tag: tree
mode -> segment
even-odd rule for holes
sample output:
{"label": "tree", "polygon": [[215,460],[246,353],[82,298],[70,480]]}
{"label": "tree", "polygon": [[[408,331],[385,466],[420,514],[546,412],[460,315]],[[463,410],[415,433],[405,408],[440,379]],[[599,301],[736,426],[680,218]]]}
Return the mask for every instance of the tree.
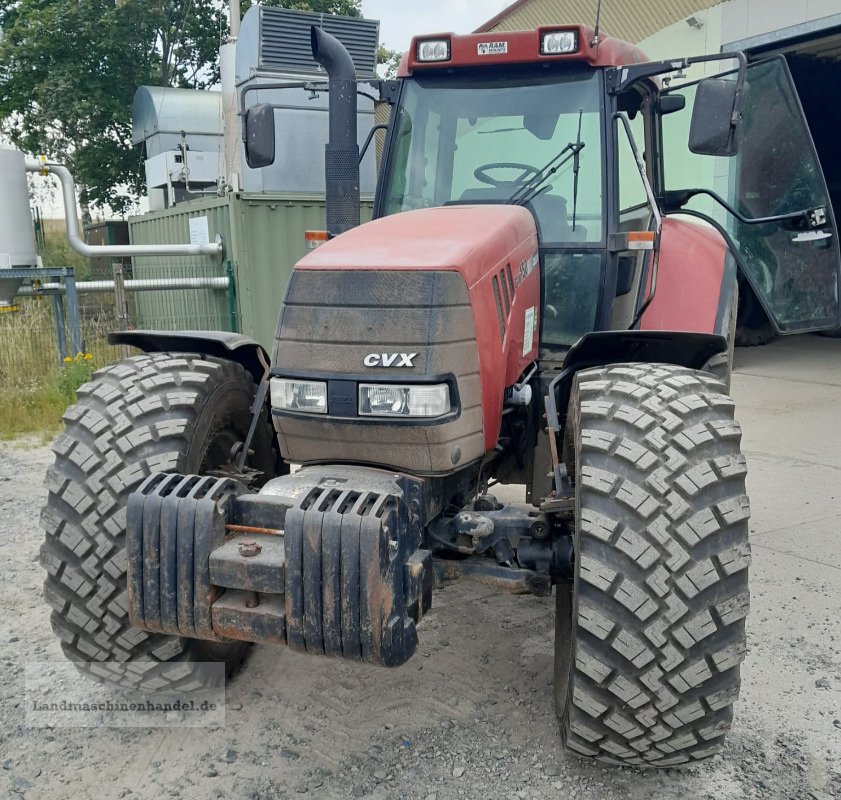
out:
{"label": "tree", "polygon": [[377,62],[380,67],[379,72],[380,76],[386,79],[392,79],[397,76],[398,71],[403,55],[402,51],[392,50],[381,44],[378,49],[377,56]]}
{"label": "tree", "polygon": [[[210,88],[218,82],[218,47],[229,28],[224,0],[0,0],[0,123],[3,133],[17,146],[29,153],[40,153],[68,163],[80,184],[82,204],[108,205],[119,213],[124,212],[142,192],[142,158],[131,146],[131,110],[134,94],[141,85],[160,85],[200,89]],[[361,0],[264,0],[264,5],[360,16]],[[253,2],[242,0],[243,11]]]}

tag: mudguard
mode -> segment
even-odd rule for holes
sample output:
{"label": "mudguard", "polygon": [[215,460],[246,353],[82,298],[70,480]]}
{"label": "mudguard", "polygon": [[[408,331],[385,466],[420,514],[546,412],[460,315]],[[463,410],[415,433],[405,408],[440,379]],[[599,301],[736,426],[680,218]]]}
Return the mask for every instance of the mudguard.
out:
{"label": "mudguard", "polygon": [[195,353],[234,361],[240,364],[251,374],[258,385],[268,376],[270,360],[268,353],[258,342],[241,334],[211,331],[160,331],[135,330],[115,332],[109,335],[108,340],[111,345],[126,345],[134,347],[145,353],[168,352]]}

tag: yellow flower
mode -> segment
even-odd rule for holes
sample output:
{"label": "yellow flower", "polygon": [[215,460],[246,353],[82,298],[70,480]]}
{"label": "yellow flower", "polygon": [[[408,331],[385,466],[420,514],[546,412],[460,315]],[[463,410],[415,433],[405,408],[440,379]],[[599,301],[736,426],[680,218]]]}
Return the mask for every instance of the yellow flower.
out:
{"label": "yellow flower", "polygon": [[92,354],[88,353],[89,354],[85,354],[84,358],[86,361],[90,361],[94,359],[93,358]]}
{"label": "yellow flower", "polygon": [[64,363],[72,363],[72,361],[74,360],[69,357],[65,357],[64,359]]}

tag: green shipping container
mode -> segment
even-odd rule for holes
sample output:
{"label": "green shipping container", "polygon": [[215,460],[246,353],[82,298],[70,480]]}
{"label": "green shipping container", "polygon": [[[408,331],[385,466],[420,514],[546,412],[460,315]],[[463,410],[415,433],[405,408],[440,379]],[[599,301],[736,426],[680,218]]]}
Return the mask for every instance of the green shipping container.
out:
{"label": "green shipping container", "polygon": [[[223,259],[207,257],[181,258],[142,257],[133,259],[133,278],[142,279],[225,277],[232,270],[235,281],[235,297],[226,290],[212,289],[143,292],[136,295],[137,327],[162,330],[236,330],[255,339],[270,350],[274,336],[278,313],[293,267],[307,252],[304,235],[306,230],[323,230],[325,226],[325,205],[323,197],[309,197],[275,194],[231,194],[224,197],[203,198],[130,219],[129,231],[132,244],[158,244],[213,240],[218,234],[226,245]],[[362,221],[371,220],[372,202],[362,202]]]}

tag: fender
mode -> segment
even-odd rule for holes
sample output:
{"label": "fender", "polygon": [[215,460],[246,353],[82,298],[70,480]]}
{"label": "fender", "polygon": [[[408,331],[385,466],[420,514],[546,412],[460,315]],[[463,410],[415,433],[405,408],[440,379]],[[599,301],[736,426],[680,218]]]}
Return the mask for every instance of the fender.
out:
{"label": "fender", "polygon": [[[555,446],[550,452],[550,445],[534,448],[526,495],[531,499],[546,496],[553,490],[562,495],[563,479],[560,469],[560,444],[564,441],[567,411],[574,377],[578,372],[586,369],[620,363],[665,363],[701,371],[715,357],[728,351],[728,337],[719,334],[678,331],[605,331],[586,334],[569,350],[560,371],[543,373],[541,377],[541,389],[545,397],[546,424],[550,441],[554,436]],[[545,486],[543,476],[551,476],[551,482]]]}
{"label": "fender", "polygon": [[145,353],[175,352],[192,353],[233,361],[243,366],[253,377],[258,387],[270,374],[270,361],[267,351],[257,342],[243,335],[229,332],[203,331],[157,331],[136,330],[111,333],[107,339],[111,345],[126,345],[134,347]]}
{"label": "fender", "polygon": [[547,413],[550,427],[562,428],[565,421],[559,417],[558,409],[567,409],[574,375],[581,370],[621,363],[665,363],[701,371],[714,357],[727,352],[729,344],[727,337],[722,335],[677,331],[606,331],[586,334],[568,352],[561,372],[552,380],[547,397]]}
{"label": "fender", "polygon": [[640,324],[641,330],[656,331],[680,330],[729,336],[734,307],[737,301],[737,262],[725,238],[715,229],[685,220],[666,217],[663,222],[657,283],[653,300],[643,315]]}
{"label": "fender", "polygon": [[700,370],[715,356],[727,351],[728,343],[726,336],[720,334],[677,331],[606,331],[586,334],[568,352],[563,365],[563,373],[577,372],[583,369],[617,363],[664,363]]}

